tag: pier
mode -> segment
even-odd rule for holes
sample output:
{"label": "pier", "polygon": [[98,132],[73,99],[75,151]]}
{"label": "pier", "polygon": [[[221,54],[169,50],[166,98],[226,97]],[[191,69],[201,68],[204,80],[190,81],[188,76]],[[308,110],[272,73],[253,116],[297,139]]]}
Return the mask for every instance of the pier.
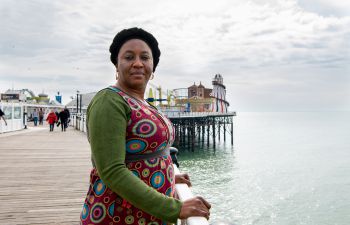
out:
{"label": "pier", "polygon": [[65,133],[56,127],[54,132],[50,132],[48,127],[30,127],[26,130],[0,134],[0,166],[1,170],[0,183],[0,197],[1,201],[0,208],[0,223],[8,225],[17,224],[58,224],[65,225],[78,224],[81,210],[88,188],[88,180],[91,167],[90,156],[90,148],[85,134],[69,127]]}
{"label": "pier", "polygon": [[[213,147],[215,150],[216,143],[222,141],[230,141],[233,146],[233,118],[237,114],[234,112],[223,113],[213,112],[190,112],[186,113],[182,112],[181,113],[175,112],[177,113],[166,112],[165,115],[172,121],[175,131],[175,137],[174,146],[178,148],[181,151],[185,149],[194,151],[195,146],[205,147],[209,147],[209,143],[213,143]],[[86,132],[86,114],[81,114],[75,115],[72,115],[72,124],[79,130]]]}
{"label": "pier", "polygon": [[193,112],[189,113],[167,114],[168,118],[170,119],[174,126],[175,132],[175,146],[181,149],[189,149],[193,152],[196,145],[203,147],[206,145],[208,147],[211,139],[214,149],[217,141],[222,141],[226,142],[227,138],[226,137],[227,134],[232,146],[233,144],[233,117],[237,114],[234,112],[227,113],[205,112]]}

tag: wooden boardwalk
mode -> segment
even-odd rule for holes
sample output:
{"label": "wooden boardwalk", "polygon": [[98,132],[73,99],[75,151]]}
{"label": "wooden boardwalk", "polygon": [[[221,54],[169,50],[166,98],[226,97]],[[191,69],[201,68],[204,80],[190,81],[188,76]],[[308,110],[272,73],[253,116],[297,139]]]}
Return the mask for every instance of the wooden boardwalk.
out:
{"label": "wooden boardwalk", "polygon": [[8,225],[17,224],[57,224],[68,225],[79,224],[79,218],[85,196],[88,189],[88,180],[91,167],[89,146],[85,134],[70,128],[65,132],[61,132],[58,128],[53,132],[49,132],[47,127],[44,128],[30,127],[28,130],[11,133],[0,134],[0,224]]}

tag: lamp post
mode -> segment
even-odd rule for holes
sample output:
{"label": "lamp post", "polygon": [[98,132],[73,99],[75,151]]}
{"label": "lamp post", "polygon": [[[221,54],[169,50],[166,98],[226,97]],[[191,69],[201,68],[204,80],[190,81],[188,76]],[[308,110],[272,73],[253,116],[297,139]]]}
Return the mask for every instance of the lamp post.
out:
{"label": "lamp post", "polygon": [[79,90],[77,90],[76,104],[76,113],[78,113],[79,97]]}
{"label": "lamp post", "polygon": [[80,104],[79,108],[80,106],[80,110],[79,110],[81,115],[82,111],[82,94],[80,94]]}
{"label": "lamp post", "polygon": [[79,90],[77,90],[77,94],[76,99],[77,103],[76,101],[76,128],[78,131],[78,124],[80,121],[78,123],[78,114],[79,100]]}

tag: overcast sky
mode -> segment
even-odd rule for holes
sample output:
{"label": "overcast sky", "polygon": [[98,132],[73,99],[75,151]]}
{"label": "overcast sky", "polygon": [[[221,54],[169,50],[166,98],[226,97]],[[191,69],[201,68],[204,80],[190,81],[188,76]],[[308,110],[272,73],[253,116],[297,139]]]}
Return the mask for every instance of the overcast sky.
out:
{"label": "overcast sky", "polygon": [[33,90],[35,94],[46,93],[53,99],[58,90],[62,93],[65,104],[78,90],[83,93],[97,91],[115,82],[115,68],[109,60],[108,48],[115,34],[122,29],[135,26],[149,30],[158,40],[162,53],[153,83],[167,89],[186,87],[201,81],[205,87],[211,88],[211,80],[217,72],[223,76],[227,91],[227,98],[231,105],[229,110],[242,111],[293,111],[316,110],[350,110],[350,1],[338,0],[220,0],[213,1],[197,0],[155,0],[151,1],[91,0],[66,0],[62,1],[32,0],[0,0],[0,93],[10,88],[18,89],[27,88]]}

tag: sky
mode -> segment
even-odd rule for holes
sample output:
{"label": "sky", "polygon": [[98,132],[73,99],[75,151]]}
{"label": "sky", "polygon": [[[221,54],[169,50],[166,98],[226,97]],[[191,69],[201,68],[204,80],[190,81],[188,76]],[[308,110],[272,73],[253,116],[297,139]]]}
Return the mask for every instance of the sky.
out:
{"label": "sky", "polygon": [[115,66],[110,62],[108,49],[115,34],[126,27],[140,27],[150,32],[157,38],[162,53],[152,84],[161,85],[163,90],[188,87],[201,82],[207,88],[212,88],[211,81],[217,72],[223,76],[231,111],[350,111],[350,1],[336,0],[220,0],[213,1],[199,0],[130,0],[126,1],[116,0],[50,0],[0,0],[0,94],[9,89],[30,89],[36,94],[44,92],[53,99],[58,90],[62,95],[63,103],[68,103],[78,90],[82,93],[94,92],[115,83]]}

